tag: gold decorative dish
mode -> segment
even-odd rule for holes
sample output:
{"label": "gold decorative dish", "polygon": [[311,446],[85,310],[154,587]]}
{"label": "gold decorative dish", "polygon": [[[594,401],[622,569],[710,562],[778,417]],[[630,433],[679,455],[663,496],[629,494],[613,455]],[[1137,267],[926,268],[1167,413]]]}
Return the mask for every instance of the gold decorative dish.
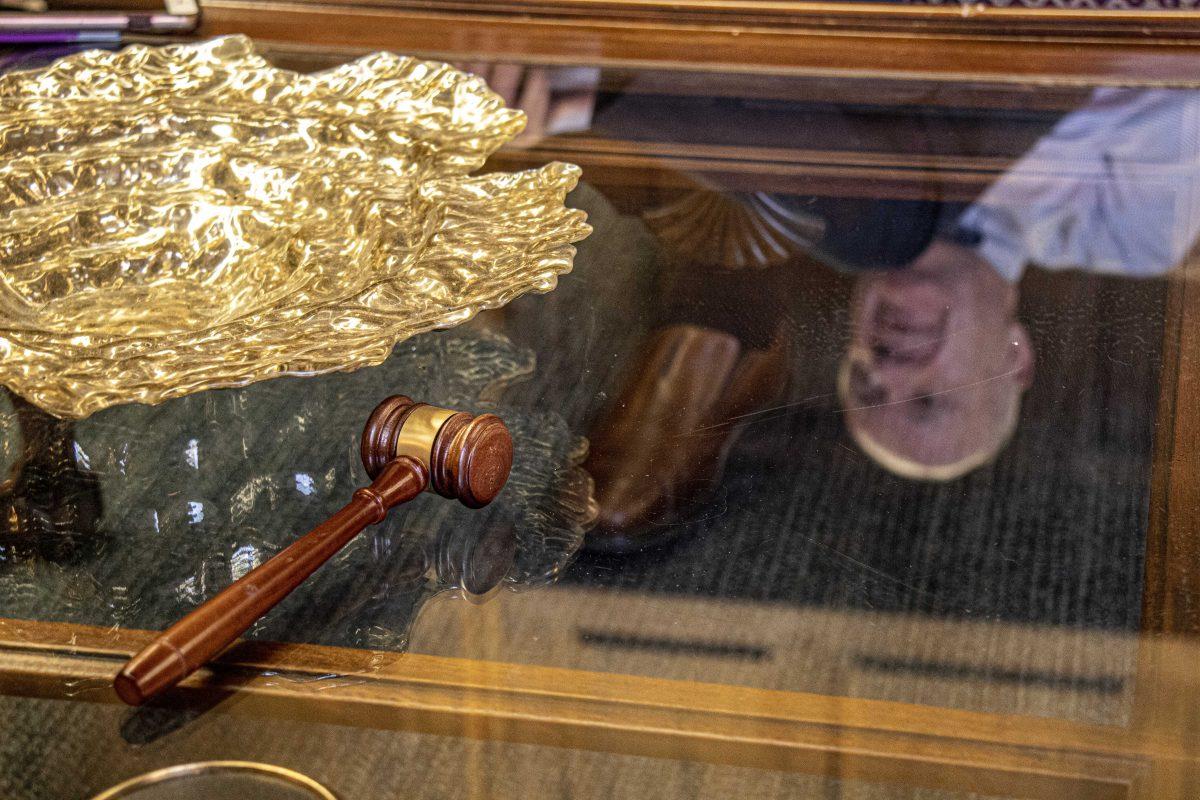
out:
{"label": "gold decorative dish", "polygon": [[494,150],[520,132],[525,121],[478,78],[440,64],[380,52],[323,73],[305,75],[273,68],[241,36],[198,44],[83,52],[43,69],[0,76],[0,383],[57,416],[78,418],[117,403],[153,403],[204,389],[237,386],[272,377],[349,370],[382,362],[398,341],[420,332],[453,325],[528,291],[548,291],[571,266],[575,243],[590,232],[583,213],[563,206],[579,169],[559,162],[528,171],[470,176]]}

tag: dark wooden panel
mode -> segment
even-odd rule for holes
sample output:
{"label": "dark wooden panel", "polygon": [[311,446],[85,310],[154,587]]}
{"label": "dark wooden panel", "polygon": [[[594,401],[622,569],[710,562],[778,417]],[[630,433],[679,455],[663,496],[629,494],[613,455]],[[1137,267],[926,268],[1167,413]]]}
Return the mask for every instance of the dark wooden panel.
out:
{"label": "dark wooden panel", "polygon": [[[1024,82],[1049,78],[1077,82],[1115,81],[1144,84],[1172,81],[1196,85],[1197,51],[1190,38],[1195,16],[1164,17],[1154,12],[1102,15],[1103,32],[1064,37],[1063,30],[1087,31],[1083,18],[1046,16],[1043,28],[1054,33],[1041,39],[1000,35],[1016,19],[997,9],[983,16],[999,23],[989,31],[973,20],[971,31],[952,35],[905,20],[903,33],[848,28],[832,16],[828,25],[816,18],[797,26],[746,25],[745,21],[701,24],[668,17],[653,20],[619,19],[605,14],[548,16],[460,11],[416,10],[349,5],[213,0],[205,4],[203,34],[243,33],[265,40],[349,48],[381,48],[432,54],[452,59],[486,58],[523,60],[533,63],[593,63],[609,65],[655,65],[765,74],[852,75],[958,82],[977,80]],[[880,5],[868,10],[897,15],[903,7]],[[1156,39],[1145,35],[1146,27],[1165,26]],[[937,10],[947,24],[958,8]],[[854,15],[866,12],[848,4],[837,11]]]}
{"label": "dark wooden panel", "polygon": [[1195,252],[1173,277],[1165,331],[1161,398],[1158,413],[1143,610],[1143,631],[1154,634],[1200,635],[1200,416],[1197,405],[1200,391],[1200,258]]}
{"label": "dark wooden panel", "polygon": [[949,3],[941,6],[890,2],[842,2],[779,0],[503,0],[494,3],[487,0],[296,0],[299,4],[370,8],[395,14],[432,12],[480,14],[495,18],[534,17],[569,20],[621,20],[671,24],[728,25],[918,33],[985,35],[1009,37],[1040,35],[1059,39],[1104,36],[1116,41],[1140,42],[1152,38],[1183,37],[1200,34],[1200,16],[1180,10],[1024,8],[1018,5],[1003,7]]}

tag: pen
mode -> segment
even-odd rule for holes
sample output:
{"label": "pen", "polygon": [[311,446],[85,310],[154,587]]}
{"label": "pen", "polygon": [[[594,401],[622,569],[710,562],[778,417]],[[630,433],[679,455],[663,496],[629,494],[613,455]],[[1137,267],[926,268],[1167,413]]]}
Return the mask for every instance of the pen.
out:
{"label": "pen", "polygon": [[144,32],[184,32],[194,29],[198,22],[198,16],[160,13],[100,13],[92,12],[64,13],[55,12],[39,13],[11,12],[0,14],[0,33],[15,32],[23,34],[27,32],[62,31],[73,33],[90,30],[106,32],[125,30]]}

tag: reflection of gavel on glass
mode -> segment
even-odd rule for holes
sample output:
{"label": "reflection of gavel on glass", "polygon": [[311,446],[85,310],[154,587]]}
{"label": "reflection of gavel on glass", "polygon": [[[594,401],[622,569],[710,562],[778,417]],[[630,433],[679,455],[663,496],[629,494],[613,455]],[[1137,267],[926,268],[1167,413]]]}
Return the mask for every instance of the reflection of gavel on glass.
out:
{"label": "reflection of gavel on glass", "polygon": [[128,662],[114,680],[115,693],[125,702],[135,706],[176,684],[216,656],[368,525],[382,521],[390,508],[413,499],[428,488],[474,509],[489,504],[505,486],[514,454],[511,436],[502,421],[494,415],[475,416],[419,403],[402,396],[392,396],[373,410],[362,435],[361,458],[373,483],[354,492],[353,499],[329,519],[174,624]]}

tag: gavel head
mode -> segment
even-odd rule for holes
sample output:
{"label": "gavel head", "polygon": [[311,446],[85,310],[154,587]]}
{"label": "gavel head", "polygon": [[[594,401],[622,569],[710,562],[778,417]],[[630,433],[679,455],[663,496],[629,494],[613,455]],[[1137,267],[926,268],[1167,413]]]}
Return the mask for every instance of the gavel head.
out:
{"label": "gavel head", "polygon": [[489,504],[505,486],[514,457],[512,437],[504,424],[496,415],[486,414],[477,416],[416,402],[407,397],[398,395],[387,398],[372,412],[364,429],[361,444],[361,458],[368,474],[373,480],[388,462],[402,456],[414,458],[427,468],[431,489],[446,497],[456,498],[468,507],[477,508]]}

